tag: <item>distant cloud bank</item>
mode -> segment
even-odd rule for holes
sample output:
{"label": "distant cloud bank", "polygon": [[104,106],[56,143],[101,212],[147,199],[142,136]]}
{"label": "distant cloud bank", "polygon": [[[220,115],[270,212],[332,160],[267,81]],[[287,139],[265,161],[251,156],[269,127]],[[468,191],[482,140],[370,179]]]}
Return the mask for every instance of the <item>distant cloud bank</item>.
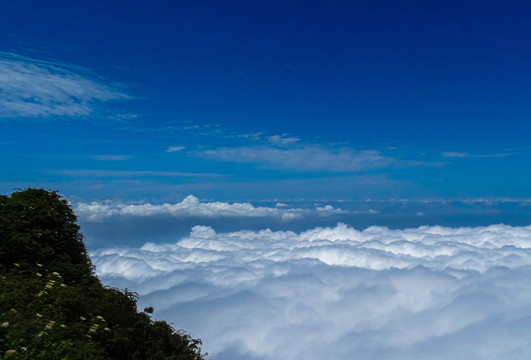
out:
{"label": "distant cloud bank", "polygon": [[[315,228],[302,232],[261,230],[218,233],[208,226],[195,226],[189,235],[171,244],[147,243],[139,248],[124,247],[92,251],[91,256],[104,283],[128,288],[141,294],[141,303],[155,305],[155,314],[203,339],[205,348],[215,359],[309,359],[528,359],[531,355],[530,341],[531,335],[531,227],[494,226],[467,228],[424,227],[396,230],[373,226],[361,232],[342,223],[332,228]],[[199,202],[191,198],[187,200],[195,208]]]}
{"label": "distant cloud bank", "polygon": [[190,195],[180,202],[172,204],[168,203],[160,204],[128,204],[111,201],[96,202],[88,203],[78,203],[74,205],[75,211],[83,220],[91,222],[99,222],[106,218],[114,216],[142,216],[169,215],[177,217],[206,217],[210,218],[223,217],[273,217],[288,220],[298,218],[311,213],[322,215],[342,213],[346,211],[328,205],[321,207],[317,207],[313,210],[294,208],[287,208],[281,205],[272,207],[256,207],[249,203],[205,202],[200,202],[198,198],[192,195]]}

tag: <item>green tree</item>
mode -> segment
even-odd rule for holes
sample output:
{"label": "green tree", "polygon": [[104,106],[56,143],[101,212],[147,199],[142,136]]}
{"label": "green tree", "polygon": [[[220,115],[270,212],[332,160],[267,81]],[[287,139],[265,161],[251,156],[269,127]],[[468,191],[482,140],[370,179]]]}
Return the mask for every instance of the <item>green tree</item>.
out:
{"label": "green tree", "polygon": [[201,354],[201,341],[193,338],[184,332],[176,330],[164,321],[155,321],[151,319],[152,308],[147,307],[143,313],[137,310],[138,295],[127,290],[104,287],[94,273],[94,268],[88,256],[76,217],[69,205],[57,192],[40,189],[29,189],[0,197],[0,359],[74,359],[203,360],[205,355]]}

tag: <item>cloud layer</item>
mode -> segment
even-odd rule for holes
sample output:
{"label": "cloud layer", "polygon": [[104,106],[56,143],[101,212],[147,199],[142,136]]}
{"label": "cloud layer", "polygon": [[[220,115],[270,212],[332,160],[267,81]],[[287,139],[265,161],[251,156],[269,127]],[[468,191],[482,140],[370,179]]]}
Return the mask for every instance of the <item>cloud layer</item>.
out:
{"label": "cloud layer", "polygon": [[[199,152],[197,156],[222,161],[264,164],[270,167],[298,171],[323,171],[346,172],[359,171],[388,166],[395,163],[394,159],[381,155],[378,151],[372,150],[357,151],[350,148],[332,148],[314,144],[304,146],[289,148],[269,146],[256,146],[224,147],[213,150],[206,150]],[[288,146],[299,140],[292,138],[282,138],[273,136],[268,139],[276,145]]]}
{"label": "cloud layer", "polygon": [[220,234],[210,227],[196,225],[189,235],[172,244],[147,243],[140,248],[118,248],[93,251],[91,256],[104,283],[128,288],[140,293],[142,303],[156,306],[156,315],[169,320],[204,340],[204,348],[216,359],[448,359],[527,359],[531,354],[531,265],[531,227],[513,227],[501,225],[472,228],[423,227],[401,230],[373,226],[361,232],[342,223],[333,228],[317,228],[299,233],[288,231],[241,231]]}
{"label": "cloud layer", "polygon": [[344,211],[328,205],[310,210],[294,208],[287,208],[282,204],[278,204],[274,207],[256,207],[249,203],[205,202],[200,202],[198,198],[192,195],[188,195],[183,201],[172,204],[168,203],[160,204],[126,204],[117,202],[109,201],[86,203],[78,203],[74,205],[76,213],[85,221],[94,222],[99,222],[106,218],[113,216],[145,216],[168,215],[176,217],[204,217],[208,218],[227,217],[271,217],[280,218],[284,220],[299,218],[305,214],[313,213],[324,215],[343,213]]}
{"label": "cloud layer", "polygon": [[111,84],[84,69],[56,62],[39,60],[8,53],[0,52],[0,117],[38,117],[61,116],[77,117],[98,114],[101,103],[111,101],[126,100],[131,98],[116,84]]}

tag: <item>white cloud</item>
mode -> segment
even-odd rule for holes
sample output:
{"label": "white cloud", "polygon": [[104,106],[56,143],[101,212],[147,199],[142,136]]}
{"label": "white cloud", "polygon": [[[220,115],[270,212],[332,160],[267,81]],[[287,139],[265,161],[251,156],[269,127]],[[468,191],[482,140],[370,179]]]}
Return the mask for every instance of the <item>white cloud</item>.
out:
{"label": "white cloud", "polygon": [[166,152],[178,152],[184,149],[186,147],[182,146],[171,146],[166,149]]}
{"label": "white cloud", "polygon": [[205,349],[216,359],[353,359],[528,359],[531,355],[529,322],[531,318],[531,227],[515,227],[500,225],[472,228],[423,227],[401,230],[373,227],[360,231],[339,223],[335,228],[317,228],[299,233],[288,231],[241,231],[219,234],[209,227],[196,226],[188,236],[173,244],[146,244],[140,248],[119,248],[93,251],[91,256],[104,283],[124,287],[139,292],[142,305],[154,304],[157,315],[203,339]]}
{"label": "white cloud", "polygon": [[92,155],[91,157],[94,159],[105,161],[120,161],[124,160],[131,159],[131,156],[129,155]]}
{"label": "white cloud", "polygon": [[285,135],[274,135],[267,138],[269,143],[274,145],[283,146],[291,145],[299,141],[301,139],[299,138],[293,137],[289,137]]}
{"label": "white cloud", "polygon": [[200,202],[198,198],[192,195],[188,195],[183,201],[177,203],[151,204],[147,203],[141,204],[127,204],[118,202],[108,201],[85,203],[80,202],[74,205],[76,213],[85,221],[98,222],[108,217],[115,216],[153,216],[166,214],[177,217],[205,217],[209,218],[226,217],[270,217],[279,218],[283,220],[289,220],[296,219],[308,214],[313,213],[324,216],[343,213],[347,213],[347,211],[327,205],[323,207],[318,207],[314,210],[295,208],[287,208],[278,204],[273,207],[256,207],[249,203],[204,202]]}
{"label": "white cloud", "polygon": [[498,158],[505,157],[513,155],[512,154],[511,152],[496,153],[484,154],[472,154],[464,152],[450,152],[446,151],[442,153],[443,158],[444,157],[466,158]]}
{"label": "white cloud", "polygon": [[82,169],[76,169],[72,170],[64,169],[62,170],[51,170],[46,172],[53,173],[57,173],[68,176],[79,177],[215,177],[220,175],[211,173],[192,173],[173,171],[157,171],[135,170],[104,170]]}
{"label": "white cloud", "polygon": [[0,52],[0,117],[12,118],[17,117],[41,117],[58,116],[83,117],[98,114],[102,103],[112,101],[129,100],[130,96],[125,93],[120,85],[111,83],[94,75],[85,69],[55,62],[34,59],[4,52]]}
{"label": "white cloud", "polygon": [[199,156],[224,161],[265,164],[275,168],[287,169],[299,171],[329,171],[348,172],[365,170],[390,165],[396,161],[391,158],[383,156],[377,151],[370,150],[358,151],[348,148],[329,148],[318,145],[306,145],[306,146],[294,148],[279,148],[267,146],[259,146],[225,147],[214,150],[206,150],[198,153]]}
{"label": "white cloud", "polygon": [[444,157],[456,157],[461,158],[468,157],[469,155],[468,153],[460,152],[450,152],[446,151],[442,153],[443,158]]}

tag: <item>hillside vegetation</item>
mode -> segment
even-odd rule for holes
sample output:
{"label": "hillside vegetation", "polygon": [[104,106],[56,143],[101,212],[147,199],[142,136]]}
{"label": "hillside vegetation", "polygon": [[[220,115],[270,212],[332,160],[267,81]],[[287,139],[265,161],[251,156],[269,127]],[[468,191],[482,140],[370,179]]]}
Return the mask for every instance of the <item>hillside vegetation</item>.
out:
{"label": "hillside vegetation", "polygon": [[39,189],[29,189],[6,196],[0,195],[0,359],[77,359],[202,360],[201,341],[193,338],[182,331],[177,331],[164,321],[155,321],[150,318],[153,309],[149,307],[140,313],[137,309],[137,295],[132,292],[103,286],[95,275],[93,266],[88,256],[75,215],[66,201],[59,194]]}

